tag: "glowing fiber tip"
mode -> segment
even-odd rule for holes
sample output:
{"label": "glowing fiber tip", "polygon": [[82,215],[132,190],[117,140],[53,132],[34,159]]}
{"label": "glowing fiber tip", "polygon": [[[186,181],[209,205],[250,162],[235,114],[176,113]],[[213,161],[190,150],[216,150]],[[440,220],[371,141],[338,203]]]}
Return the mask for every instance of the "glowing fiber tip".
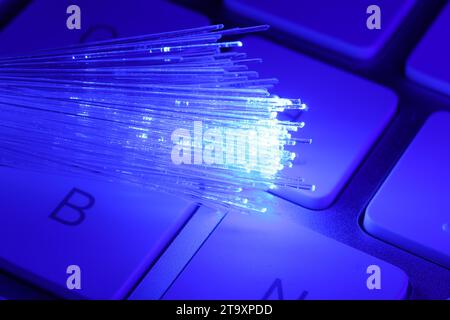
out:
{"label": "glowing fiber tip", "polygon": [[260,79],[257,73],[249,69],[248,64],[257,60],[229,49],[243,46],[241,41],[224,41],[224,37],[265,30],[267,26],[245,28],[223,29],[223,24],[204,27],[74,45],[65,48],[46,50],[30,55],[0,58],[0,132],[2,136],[0,164],[18,168],[90,175],[117,182],[127,182],[179,196],[222,209],[263,212],[268,211],[257,191],[286,187],[314,190],[314,186],[305,183],[300,179],[290,179],[279,171],[289,170],[297,156],[289,148],[297,143],[311,144],[311,139],[294,138],[292,134],[305,126],[303,122],[282,121],[277,119],[278,113],[288,110],[306,111],[307,107],[301,100],[283,98],[270,94],[269,89],[276,83],[276,79]]}

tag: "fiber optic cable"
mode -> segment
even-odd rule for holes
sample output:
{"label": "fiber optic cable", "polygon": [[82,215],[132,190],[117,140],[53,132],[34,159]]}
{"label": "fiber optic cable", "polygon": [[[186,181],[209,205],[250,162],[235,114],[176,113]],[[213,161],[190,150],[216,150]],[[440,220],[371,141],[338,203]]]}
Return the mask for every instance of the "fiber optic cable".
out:
{"label": "fiber optic cable", "polygon": [[125,182],[176,195],[221,209],[233,208],[242,211],[266,212],[266,208],[253,190],[265,190],[279,186],[313,190],[314,186],[283,173],[291,167],[296,156],[289,148],[297,143],[310,143],[310,139],[293,139],[292,134],[303,127],[304,123],[277,120],[277,114],[286,110],[306,111],[308,107],[299,99],[281,98],[268,92],[277,83],[277,79],[260,79],[258,73],[249,69],[249,65],[260,60],[232,50],[243,45],[241,41],[223,41],[223,37],[265,30],[267,26],[244,28],[224,29],[222,24],[204,27],[73,45],[63,48],[48,49],[25,55],[10,57],[0,57],[0,165],[72,175],[83,175],[115,182]]}

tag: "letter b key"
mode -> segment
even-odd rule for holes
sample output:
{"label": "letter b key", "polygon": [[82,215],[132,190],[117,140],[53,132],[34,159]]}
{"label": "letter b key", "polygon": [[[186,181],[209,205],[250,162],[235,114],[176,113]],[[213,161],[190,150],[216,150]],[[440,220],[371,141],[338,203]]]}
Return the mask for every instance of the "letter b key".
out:
{"label": "letter b key", "polygon": [[178,232],[191,216],[195,207],[186,202],[169,195],[152,192],[145,188],[139,188],[131,184],[111,183],[85,177],[78,177],[36,172],[0,167],[0,176],[2,180],[0,187],[0,268],[38,285],[62,297],[70,298],[109,299],[121,299],[126,296]]}

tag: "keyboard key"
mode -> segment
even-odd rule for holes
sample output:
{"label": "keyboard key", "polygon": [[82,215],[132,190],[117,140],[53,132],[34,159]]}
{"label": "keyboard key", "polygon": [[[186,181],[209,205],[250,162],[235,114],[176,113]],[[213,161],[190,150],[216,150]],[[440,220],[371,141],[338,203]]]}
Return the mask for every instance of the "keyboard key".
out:
{"label": "keyboard key", "polygon": [[66,25],[66,21],[69,16],[66,12],[67,8],[75,2],[71,0],[40,0],[32,3],[10,24],[0,34],[0,53],[8,54],[25,52],[45,48],[52,48],[82,42],[101,40],[116,37],[121,37],[168,31],[179,29],[209,25],[208,19],[200,14],[164,0],[134,0],[120,1],[112,3],[108,0],[79,0],[75,3],[81,8],[81,30],[69,30]]}
{"label": "keyboard key", "polygon": [[[15,274],[62,296],[71,298],[114,299],[123,298],[131,289],[170,242],[191,215],[193,210],[189,204],[176,198],[131,186],[27,172],[1,167],[0,204],[0,268]],[[76,285],[78,271],[81,271],[81,289],[68,290],[67,283]]]}
{"label": "keyboard key", "polygon": [[285,173],[293,177],[304,177],[307,183],[316,184],[316,191],[312,192],[286,188],[272,191],[277,195],[311,209],[323,209],[329,206],[336,198],[382,132],[396,111],[397,97],[393,92],[376,84],[349,74],[257,37],[244,38],[244,50],[248,52],[250,57],[261,57],[265,62],[255,66],[262,76],[269,77],[277,76],[279,83],[272,91],[284,97],[301,97],[309,107],[309,111],[301,115],[297,120],[306,122],[305,128],[299,131],[299,137],[312,138],[312,145],[299,145],[294,150],[298,155],[292,169],[285,169]]}
{"label": "keyboard key", "polygon": [[[347,0],[344,5],[341,1],[332,0],[310,1],[300,1],[282,0],[278,1],[268,0],[225,0],[226,6],[235,13],[247,17],[260,23],[269,24],[278,29],[300,39],[305,39],[313,43],[356,59],[371,59],[380,51],[391,37],[414,6],[416,0],[380,0],[376,1],[366,0]],[[367,14],[368,7],[374,4],[378,5],[381,12],[381,29],[369,29],[366,23],[371,14]]]}
{"label": "keyboard key", "polygon": [[407,76],[411,79],[423,85],[443,93],[450,95],[450,65],[449,61],[450,51],[450,43],[448,40],[448,35],[450,32],[450,4],[448,4],[421,41],[409,59],[406,68]]}
{"label": "keyboard key", "polygon": [[429,118],[388,177],[369,205],[364,220],[364,226],[369,233],[379,238],[450,268],[450,166],[450,113],[439,112],[434,114]]}
{"label": "keyboard key", "polygon": [[[297,209],[279,204],[281,199],[275,206],[276,210],[263,215],[245,215],[233,212],[228,214],[180,275],[165,295],[164,299],[285,299],[398,299],[405,298],[409,280],[403,271],[385,262],[309,230],[303,227],[284,213]],[[382,289],[373,289],[373,285],[380,285]]]}

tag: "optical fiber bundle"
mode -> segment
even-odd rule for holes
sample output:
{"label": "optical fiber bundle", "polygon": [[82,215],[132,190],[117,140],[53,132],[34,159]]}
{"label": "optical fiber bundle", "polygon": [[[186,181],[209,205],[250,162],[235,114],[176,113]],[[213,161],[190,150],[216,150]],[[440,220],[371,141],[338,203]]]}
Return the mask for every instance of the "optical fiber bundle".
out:
{"label": "optical fiber bundle", "polygon": [[314,188],[300,179],[291,179],[280,172],[291,165],[296,155],[289,148],[297,143],[308,143],[309,139],[293,139],[292,134],[303,127],[304,123],[277,120],[278,113],[291,109],[306,111],[306,105],[299,99],[281,98],[268,92],[277,79],[260,79],[258,73],[249,69],[249,65],[258,61],[235,49],[242,46],[241,41],[223,41],[226,37],[264,30],[266,26],[226,29],[221,24],[204,27],[73,45],[63,48],[43,50],[27,55],[0,58],[0,164],[21,169],[45,171],[68,175],[95,177],[114,182],[127,182],[147,188],[172,194],[221,209],[234,209],[245,211],[265,212],[266,208],[253,190],[265,190],[279,186],[310,190]]}

